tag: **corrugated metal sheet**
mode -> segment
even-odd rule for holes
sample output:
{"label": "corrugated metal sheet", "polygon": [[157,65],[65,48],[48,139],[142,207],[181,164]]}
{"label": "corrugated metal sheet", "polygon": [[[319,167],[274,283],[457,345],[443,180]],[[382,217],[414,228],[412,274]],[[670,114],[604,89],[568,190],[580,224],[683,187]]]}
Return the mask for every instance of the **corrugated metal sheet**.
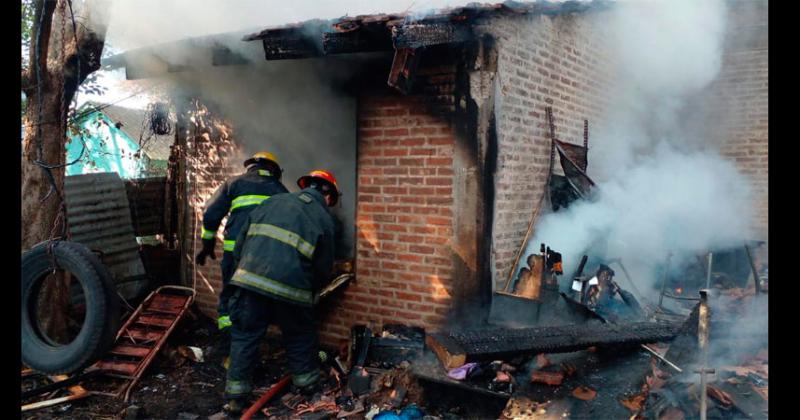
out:
{"label": "corrugated metal sheet", "polygon": [[166,177],[155,177],[153,178],[143,178],[131,179],[125,182],[125,186],[130,204],[130,211],[136,236],[149,236],[164,233],[164,225],[163,220],[164,214]]}
{"label": "corrugated metal sheet", "polygon": [[72,239],[102,253],[102,260],[114,276],[120,293],[127,298],[132,298],[143,291],[147,283],[144,267],[140,257],[132,223],[128,199],[124,183],[117,174],[113,172],[70,176],[65,178],[65,193],[68,223]]}

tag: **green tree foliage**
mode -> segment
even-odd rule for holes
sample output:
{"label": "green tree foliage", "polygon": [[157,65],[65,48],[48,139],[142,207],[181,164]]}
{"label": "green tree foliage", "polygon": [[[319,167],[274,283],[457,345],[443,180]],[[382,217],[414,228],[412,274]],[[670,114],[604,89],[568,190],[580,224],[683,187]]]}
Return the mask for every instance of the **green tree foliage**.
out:
{"label": "green tree foliage", "polygon": [[[22,69],[27,70],[29,56],[28,51],[31,42],[32,28],[33,27],[34,11],[32,0],[21,0],[21,49]],[[26,107],[26,99],[24,95],[22,95],[21,104],[21,114],[24,118]]]}

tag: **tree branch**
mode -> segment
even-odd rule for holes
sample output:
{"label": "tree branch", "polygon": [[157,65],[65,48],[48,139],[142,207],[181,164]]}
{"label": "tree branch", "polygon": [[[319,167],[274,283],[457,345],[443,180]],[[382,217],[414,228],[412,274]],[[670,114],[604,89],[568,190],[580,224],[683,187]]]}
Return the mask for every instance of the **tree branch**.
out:
{"label": "tree branch", "polygon": [[29,70],[23,69],[21,72],[21,87],[22,91],[26,93],[27,96],[29,94],[29,90],[32,88],[31,83],[32,78]]}
{"label": "tree branch", "polygon": [[[35,71],[34,67],[38,64],[42,76],[46,77],[48,68],[47,61],[50,43],[50,38],[53,15],[57,4],[57,0],[36,0],[34,3],[34,19],[31,31],[31,38],[29,54],[30,54],[30,66],[35,76]],[[40,50],[39,54],[37,59],[37,50]],[[41,40],[41,48],[39,43]]]}

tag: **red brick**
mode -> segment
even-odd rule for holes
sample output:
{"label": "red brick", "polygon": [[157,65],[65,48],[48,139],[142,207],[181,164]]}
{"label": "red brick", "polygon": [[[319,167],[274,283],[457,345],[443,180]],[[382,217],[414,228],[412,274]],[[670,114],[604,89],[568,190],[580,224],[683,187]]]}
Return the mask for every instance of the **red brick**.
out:
{"label": "red brick", "polygon": [[384,186],[383,189],[383,193],[388,194],[399,195],[403,195],[408,194],[408,187],[385,186]]}
{"label": "red brick", "polygon": [[433,145],[450,145],[454,144],[454,139],[451,137],[430,137],[426,140],[428,140],[428,144]]}
{"label": "red brick", "polygon": [[419,313],[402,311],[397,310],[399,311],[395,311],[396,316],[401,319],[406,320],[421,319],[422,317],[423,316]]}
{"label": "red brick", "polygon": [[423,138],[407,138],[399,140],[399,145],[406,146],[420,146],[424,144],[425,144],[426,140]]}
{"label": "red brick", "polygon": [[425,219],[423,217],[410,215],[401,215],[399,216],[398,217],[398,223],[409,224],[420,224],[425,223]]}
{"label": "red brick", "polygon": [[395,293],[394,293],[397,299],[408,301],[421,302],[423,298],[419,295],[415,294],[396,291]]}
{"label": "red brick", "polygon": [[432,156],[436,154],[436,150],[433,148],[413,148],[408,151],[408,155],[411,156]]}
{"label": "red brick", "polygon": [[398,260],[402,261],[420,263],[423,261],[423,257],[419,255],[405,254],[401,254],[399,255],[398,256]]}
{"label": "red brick", "polygon": [[404,177],[398,179],[400,185],[419,185],[423,183],[423,178],[421,177]]}
{"label": "red brick", "polygon": [[[409,172],[409,168],[405,167],[390,167],[386,168],[377,168],[380,174],[393,175],[407,175]],[[363,172],[363,170],[359,172]]]}
{"label": "red brick", "polygon": [[383,226],[383,229],[388,231],[399,232],[407,232],[407,227],[402,225],[398,225],[388,224]]}
{"label": "red brick", "polygon": [[434,216],[430,216],[426,218],[427,223],[433,225],[450,225],[452,221],[450,218],[438,217]]}
{"label": "red brick", "polygon": [[431,157],[426,159],[426,161],[427,165],[431,165],[435,166],[439,165],[444,166],[452,166],[453,161],[451,157]]}
{"label": "red brick", "polygon": [[421,254],[433,254],[435,249],[429,246],[417,245],[409,245],[408,250],[411,252],[413,252]]}
{"label": "red brick", "polygon": [[376,222],[386,222],[393,223],[397,221],[397,216],[386,214],[376,214],[371,216],[371,219],[375,221]]}
{"label": "red brick", "polygon": [[424,135],[433,135],[437,134],[438,130],[438,127],[431,126],[429,127],[415,127],[411,128],[410,132],[411,134]]}
{"label": "red brick", "polygon": [[380,299],[380,304],[384,306],[385,307],[391,307],[396,308],[405,309],[405,303],[394,299]]}
{"label": "red brick", "polygon": [[[424,166],[426,165],[425,158],[400,158],[399,160],[399,164],[405,166]],[[433,158],[428,158],[431,159]]]}
{"label": "red brick", "polygon": [[404,148],[402,149],[384,149],[383,151],[383,155],[386,156],[405,156],[409,155],[409,150]]}
{"label": "red brick", "polygon": [[409,189],[409,193],[415,195],[431,195],[435,193],[435,189],[431,187],[410,187]]}
{"label": "red brick", "polygon": [[453,178],[435,177],[429,177],[425,178],[425,184],[428,185],[440,185],[438,186],[447,185],[452,185],[453,180],[451,179]]}
{"label": "red brick", "polygon": [[373,204],[364,203],[364,204],[359,205],[359,209],[362,211],[369,212],[374,212],[381,213],[386,211],[386,206]]}

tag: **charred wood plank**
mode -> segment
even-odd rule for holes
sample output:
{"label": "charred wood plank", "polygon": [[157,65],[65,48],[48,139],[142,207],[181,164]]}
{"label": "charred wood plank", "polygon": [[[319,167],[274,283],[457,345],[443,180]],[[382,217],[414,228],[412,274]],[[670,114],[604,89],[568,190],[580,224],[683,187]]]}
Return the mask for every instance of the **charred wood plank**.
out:
{"label": "charred wood plank", "polygon": [[441,362],[447,369],[451,369],[463,365],[466,361],[467,356],[465,351],[456,341],[445,334],[432,334],[426,336],[426,344],[436,355]]}
{"label": "charred wood plank", "polygon": [[402,48],[395,51],[392,65],[387,83],[388,85],[397,89],[404,94],[408,94],[412,87],[416,71],[418,66],[421,53],[421,49]]}
{"label": "charred wood plank", "polygon": [[540,327],[513,329],[501,328],[488,330],[452,331],[428,335],[426,342],[446,367],[455,367],[469,360],[501,358],[509,355],[571,352],[594,346],[635,346],[648,343],[669,341],[677,335],[680,325],[675,323],[663,324],[648,322],[634,322],[622,324],[595,324]]}
{"label": "charred wood plank", "polygon": [[327,32],[323,34],[322,39],[323,49],[326,54],[338,54],[383,51],[392,51],[393,47],[391,33],[382,25],[379,30],[374,30],[362,29],[345,32]]}
{"label": "charred wood plank", "polygon": [[472,35],[470,26],[465,24],[456,24],[449,22],[438,22],[436,23],[427,23],[407,24],[399,25],[392,27],[392,36],[395,48],[399,49],[404,48],[418,48],[437,45],[457,43],[466,41],[470,39]]}
{"label": "charred wood plank", "polygon": [[297,59],[315,57],[322,55],[320,51],[315,46],[313,41],[300,34],[276,38],[266,38],[262,40],[266,60]]}

